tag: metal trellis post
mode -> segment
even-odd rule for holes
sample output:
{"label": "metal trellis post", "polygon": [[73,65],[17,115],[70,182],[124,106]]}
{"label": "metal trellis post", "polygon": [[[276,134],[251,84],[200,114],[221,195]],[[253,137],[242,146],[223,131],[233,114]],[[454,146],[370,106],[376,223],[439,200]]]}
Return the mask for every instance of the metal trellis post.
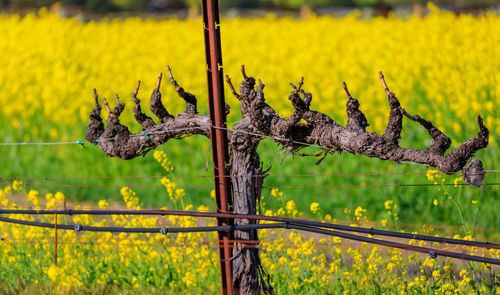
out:
{"label": "metal trellis post", "polygon": [[[220,30],[220,23],[218,5],[218,0],[202,0],[203,27],[205,42],[205,52],[207,71],[207,78],[209,105],[210,118],[212,126],[210,134],[212,149],[212,155],[214,167],[214,178],[216,205],[219,212],[230,212],[232,209],[232,200],[230,180],[227,170],[227,166],[229,162],[228,145],[227,134],[226,130],[213,127],[226,127],[226,119],[223,80],[222,55],[221,51]],[[232,294],[232,271],[231,250],[229,241],[233,239],[234,233],[221,231],[219,233],[219,247],[222,288],[222,294]],[[218,218],[218,225],[228,225],[234,222],[228,219]]]}

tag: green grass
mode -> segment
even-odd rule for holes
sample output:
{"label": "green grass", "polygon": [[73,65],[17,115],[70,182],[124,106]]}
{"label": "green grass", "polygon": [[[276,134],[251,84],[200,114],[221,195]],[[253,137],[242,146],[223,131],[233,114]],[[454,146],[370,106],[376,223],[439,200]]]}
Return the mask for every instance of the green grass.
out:
{"label": "green grass", "polygon": [[[344,208],[354,209],[358,206],[365,208],[371,221],[387,218],[383,202],[392,198],[398,204],[400,223],[445,225],[460,226],[461,222],[456,209],[437,187],[390,187],[368,188],[353,187],[349,188],[294,188],[282,189],[286,198],[295,200],[300,211],[309,212],[309,205],[313,202],[320,202],[323,214],[327,213],[340,220],[350,219],[344,213]],[[417,165],[402,164],[343,153],[328,156],[319,166],[315,165],[316,157],[300,157],[289,155],[285,158],[279,146],[268,138],[260,143],[259,152],[264,168],[271,168],[264,184],[268,187],[293,186],[343,186],[413,184],[430,184],[424,174],[411,175],[282,177],[272,175],[303,174],[357,174],[399,172],[403,173],[426,172],[426,167]],[[128,161],[108,157],[94,146],[87,144],[85,149],[78,145],[42,146],[0,146],[1,177],[68,177],[149,175],[158,176],[166,174],[150,154]],[[26,179],[27,188],[47,192],[62,191],[69,200],[76,202],[96,202],[101,199],[121,200],[118,187],[62,187],[40,186],[35,184],[69,184],[127,186],[161,186],[159,178],[144,178],[136,179],[114,178],[109,179]],[[198,136],[179,140],[172,140],[159,148],[166,152],[174,168],[173,175],[208,176],[212,175],[210,144],[207,138]],[[475,223],[477,227],[500,228],[498,199],[500,191],[497,186],[484,186],[480,188],[463,186],[445,188],[451,196],[460,197],[460,203],[466,224],[471,225],[477,205],[472,204],[471,200],[478,200],[480,207]],[[147,208],[158,208],[169,204],[165,191],[161,188],[134,188]],[[405,125],[407,132],[403,136],[402,145],[423,148],[429,141],[424,129]],[[214,207],[209,188],[186,188],[186,202]],[[500,161],[495,144],[486,149],[477,154],[483,161],[486,170],[500,167]],[[2,142],[23,141],[23,133],[29,133],[29,128],[13,131],[7,122],[0,120]],[[214,182],[209,178],[175,178],[177,186],[211,186]],[[62,132],[69,138],[83,139],[86,121],[76,127]],[[486,183],[498,182],[498,174],[487,174]],[[29,141],[54,141],[42,134]],[[303,152],[313,155],[319,151],[315,148],[308,148]],[[458,175],[445,176],[447,183],[452,183]],[[278,201],[270,201],[269,206],[281,206]],[[496,231],[486,231],[482,235],[489,237]],[[263,189],[263,196],[269,195],[269,189]],[[439,202],[438,207],[432,204],[435,197]]]}

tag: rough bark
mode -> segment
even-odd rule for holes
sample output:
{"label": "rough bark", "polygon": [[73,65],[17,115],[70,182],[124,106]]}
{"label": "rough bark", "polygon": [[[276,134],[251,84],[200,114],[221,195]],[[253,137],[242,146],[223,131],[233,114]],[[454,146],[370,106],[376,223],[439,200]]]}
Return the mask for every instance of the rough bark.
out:
{"label": "rough bark", "polygon": [[[232,136],[231,145],[231,176],[232,174],[234,212],[241,214],[257,214],[257,203],[261,193],[264,175],[257,151],[257,145],[262,138],[242,133],[236,133]],[[246,248],[241,244],[237,244],[233,251],[233,275],[234,287],[236,294],[244,295],[251,294],[257,294],[261,288],[266,292],[270,290],[267,280],[267,275],[263,269],[260,261],[258,248]],[[247,240],[254,241],[258,240],[258,235],[256,230],[251,230],[247,231],[235,231],[235,240]],[[248,130],[252,128],[249,120],[246,118],[237,125],[236,129],[241,130]],[[256,223],[256,220],[240,219],[235,219],[234,222],[237,225]]]}
{"label": "rough bark", "polygon": [[120,103],[118,96],[116,96],[117,106],[112,112],[107,101],[103,99],[104,104],[109,114],[107,121],[107,128],[105,128],[100,115],[101,107],[98,101],[97,92],[95,90],[95,109],[91,112],[90,119],[90,123],[86,131],[86,139],[90,142],[95,143],[106,155],[123,159],[131,159],[145,154],[159,145],[166,143],[170,139],[177,139],[196,134],[204,135],[209,138],[210,124],[208,116],[204,115],[198,115],[196,107],[196,98],[191,94],[183,90],[171,76],[172,83],[176,86],[176,90],[180,97],[184,98],[186,102],[187,108],[186,112],[179,113],[177,118],[169,114],[161,100],[161,94],[159,90],[162,77],[160,73],[156,87],[153,91],[151,98],[150,110],[159,118],[159,123],[155,123],[152,118],[143,113],[141,108],[140,101],[137,97],[140,85],[140,80],[136,89],[132,96],[135,104],[133,110],[135,119],[142,127],[142,133],[138,134],[131,134],[128,128],[120,123],[119,117],[124,109],[124,104]]}
{"label": "rough bark", "polygon": [[[381,72],[380,79],[387,95],[390,108],[390,112],[387,127],[382,135],[372,132],[366,132],[365,128],[368,124],[364,115],[359,109],[359,102],[351,97],[345,86],[348,97],[347,107],[348,121],[346,127],[341,126],[325,114],[310,109],[312,95],[299,87],[294,89],[289,97],[295,109],[294,113],[287,119],[278,116],[272,108],[264,102],[263,86],[260,81],[255,95],[241,92],[239,99],[246,104],[247,112],[256,132],[273,138],[288,150],[293,152],[312,144],[321,146],[326,152],[342,151],[396,162],[409,161],[435,167],[445,173],[454,173],[462,170],[474,153],[487,146],[489,133],[480,115],[477,119],[479,130],[477,136],[468,140],[446,155],[445,154],[451,143],[450,139],[441,131],[426,120],[417,115],[412,117],[401,106],[394,93],[390,92]],[[427,129],[433,141],[432,145],[427,149],[423,150],[400,147],[399,142],[402,126],[402,121],[404,116],[420,124]],[[476,164],[474,171],[464,170],[464,175],[482,173]],[[299,123],[300,119],[304,119],[306,123]],[[469,177],[464,177],[464,181],[468,181]],[[475,185],[479,185],[476,180]]]}
{"label": "rough bark", "polygon": [[[244,214],[255,214],[265,175],[257,153],[258,143],[265,137],[271,137],[289,153],[296,153],[301,149],[310,145],[321,146],[325,154],[343,151],[396,162],[409,161],[435,167],[445,173],[454,173],[462,170],[465,181],[476,186],[480,186],[484,178],[482,162],[475,157],[466,168],[465,166],[475,152],[487,146],[489,133],[480,116],[476,117],[479,127],[478,136],[468,140],[449,153],[445,155],[452,141],[430,122],[417,115],[411,116],[400,104],[394,93],[390,92],[381,72],[379,76],[387,96],[390,109],[387,127],[382,135],[372,132],[367,132],[368,121],[360,109],[359,101],[352,97],[344,82],[343,86],[348,98],[346,105],[348,118],[345,128],[327,115],[310,109],[313,94],[303,91],[303,78],[297,86],[293,85],[289,99],[294,108],[292,115],[287,118],[280,117],[265,101],[263,82],[247,76],[242,66],[243,81],[239,85],[239,93],[235,90],[228,76],[226,80],[234,96],[239,100],[243,119],[235,126],[235,130],[229,135],[231,161],[230,166],[233,188],[234,212]],[[196,97],[183,89],[175,80],[169,68],[170,79],[178,94],[186,103],[186,111],[178,114],[177,118],[171,115],[163,105],[159,88],[161,81],[161,73],[151,97],[150,109],[158,118],[158,123],[142,112],[140,102],[137,97],[140,81],[132,95],[135,105],[133,109],[134,116],[143,129],[140,134],[131,134],[128,128],[120,123],[119,117],[125,108],[116,96],[116,107],[112,111],[104,98],[103,102],[109,114],[106,128],[101,118],[101,107],[98,101],[97,92],[94,91],[95,107],[90,116],[90,122],[86,131],[86,139],[94,143],[109,156],[129,159],[142,155],[171,139],[197,134],[209,137],[210,127],[209,116],[197,114]],[[241,243],[234,248],[233,265],[233,288],[240,294],[272,293],[267,274],[261,266],[258,248],[245,248]],[[430,147],[422,150],[400,147],[399,144],[404,116],[426,128],[433,141]],[[258,240],[257,230],[251,231],[235,231],[236,240]],[[236,219],[234,224],[247,224],[255,222],[245,219]]]}
{"label": "rough bark", "polygon": [[[243,118],[235,127],[235,131],[232,135],[230,143],[231,157],[231,170],[233,189],[233,196],[234,212],[242,214],[257,214],[257,204],[260,200],[261,192],[265,173],[262,169],[257,149],[259,143],[264,137],[253,135],[257,130],[256,125],[260,125],[251,119],[250,113],[255,109],[260,109],[266,105],[255,105],[256,101],[264,102],[264,98],[260,96],[264,86],[260,85],[256,92],[254,88],[255,80],[244,75],[245,79],[240,85],[241,95],[238,95],[232,86],[228,77],[226,77],[233,93],[240,101]],[[274,293],[269,283],[269,277],[261,265],[258,248],[246,248],[240,243],[234,248],[233,273],[233,286],[237,294],[246,295],[257,294],[261,291],[268,293]],[[235,240],[258,240],[258,235],[256,230],[248,231],[235,231]],[[256,223],[256,220],[240,219],[235,219],[235,224],[239,225]],[[264,114],[260,120],[266,120]]]}

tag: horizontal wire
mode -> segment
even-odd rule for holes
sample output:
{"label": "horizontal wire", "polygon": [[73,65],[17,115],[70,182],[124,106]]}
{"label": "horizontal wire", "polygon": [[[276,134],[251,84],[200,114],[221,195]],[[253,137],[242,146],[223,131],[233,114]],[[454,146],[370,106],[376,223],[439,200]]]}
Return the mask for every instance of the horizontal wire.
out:
{"label": "horizontal wire", "polygon": [[[396,187],[429,187],[452,186],[471,186],[467,183],[439,183],[435,184],[431,183],[424,183],[420,184],[387,184],[365,185],[330,185],[320,186],[322,185],[314,186],[263,186],[262,189],[331,189],[336,188],[340,189],[347,188],[373,188]],[[165,186],[155,185],[136,185],[132,184],[118,185],[85,184],[66,184],[44,183],[31,183],[25,182],[22,186],[38,186],[61,187],[76,187],[111,188],[120,188],[125,186],[131,188],[165,188]],[[213,189],[213,186],[176,186],[176,188],[191,189]],[[500,183],[483,183],[482,186],[499,186]],[[10,182],[0,182],[0,185],[10,185]]]}
{"label": "horizontal wire", "polygon": [[[15,242],[36,243],[54,243],[55,239],[54,237],[44,237],[41,239],[34,240],[31,238],[7,238],[1,237],[0,241],[11,241]],[[118,241],[113,241],[113,243],[117,243],[119,244],[130,240],[147,242],[151,241],[151,238],[141,237],[129,237],[131,236],[124,237],[114,236],[110,239]],[[256,245],[261,244],[262,240],[232,240],[230,239],[226,242],[232,243],[247,244]],[[222,244],[224,242],[217,239],[210,240],[206,239],[200,240],[194,240],[190,239],[189,242],[193,242],[208,245],[219,242]],[[76,241],[75,243],[83,242],[94,243],[100,243],[104,245],[109,241],[109,239],[105,242],[100,241],[96,242],[87,238],[87,240],[81,241]],[[176,240],[165,240],[165,242],[174,243],[180,243]],[[146,245],[143,243],[136,243],[139,245]],[[158,242],[162,242],[159,239]],[[185,243],[187,241],[181,241]]]}
{"label": "horizontal wire", "polygon": [[[71,142],[35,142],[5,143],[0,143],[0,146],[12,146],[35,145],[59,145],[76,144],[83,145],[87,143],[94,144],[103,141],[112,141],[117,138],[113,137],[111,138],[97,139],[93,142],[83,141],[78,140]],[[211,128],[223,130],[238,133],[248,134],[265,138],[268,138],[280,141],[289,141],[288,139],[266,135],[253,132],[222,127],[211,125]],[[139,137],[147,136],[155,134],[162,134],[174,132],[178,131],[195,130],[199,130],[204,128],[200,127],[187,127],[185,128],[181,128],[165,130],[161,130],[150,132],[146,132],[135,134],[130,135],[130,137]],[[291,142],[302,145],[314,147],[319,148],[324,150],[325,148],[320,145],[307,143],[293,140]],[[431,167],[430,165],[426,164],[404,161],[400,162],[403,163]]]}
{"label": "horizontal wire", "polygon": [[401,249],[414,252],[429,254],[430,257],[435,258],[439,255],[440,256],[454,258],[464,260],[500,265],[500,259],[482,257],[459,253],[452,252],[444,250],[408,245],[396,242],[365,237],[336,231],[297,225],[289,225],[290,228],[299,230],[312,232],[325,235],[335,236],[346,239],[373,244],[377,244],[382,246]]}
{"label": "horizontal wire", "polygon": [[[335,174],[281,174],[259,175],[233,175],[219,176],[228,178],[235,177],[263,178],[274,177],[338,177],[361,176],[377,176],[410,175],[431,175],[456,174],[464,173],[460,171],[448,173],[440,172],[434,172],[430,173],[428,172],[389,172],[367,173],[357,173]],[[150,178],[165,178],[163,177],[172,178],[213,178],[213,175],[131,175],[127,176],[44,176],[20,176],[0,177],[0,179],[10,180],[29,179],[43,180],[56,179],[112,179],[129,178],[133,179]],[[466,174],[470,175],[496,173],[500,173],[500,170],[484,170],[480,172],[469,172]]]}
{"label": "horizontal wire", "polygon": [[[131,188],[165,188],[165,186],[155,185],[116,185],[84,184],[64,184],[42,183],[23,183],[23,186],[39,186],[62,187],[79,187],[112,188],[121,188],[125,186]],[[176,188],[191,189],[209,189],[207,188],[213,189],[213,186],[176,186]],[[12,183],[0,182],[0,185],[8,185]]]}
{"label": "horizontal wire", "polygon": [[[112,141],[116,139],[116,137],[112,137],[110,138],[98,139],[93,142],[76,140],[77,141],[65,142],[22,142],[4,143],[0,143],[0,146],[13,146],[34,145],[63,145],[76,144],[80,145],[85,144],[95,144],[99,142]],[[180,131],[204,129],[200,127],[185,127],[187,128],[182,128],[163,130],[134,134],[128,135],[131,137],[139,137],[157,134],[162,134]]]}
{"label": "horizontal wire", "polygon": [[[102,245],[135,246],[139,246],[143,245],[148,246],[157,246],[162,247],[166,246],[173,247],[181,247],[179,241],[168,240],[169,244],[155,244],[150,242],[152,238],[140,237],[132,237],[128,236],[124,237],[115,236],[111,238],[114,242],[109,242],[81,241],[81,240],[74,242],[57,242],[60,244],[72,244],[77,245],[81,244],[86,245]],[[0,241],[4,244],[24,244],[24,245],[36,243],[51,244],[55,242],[55,238],[51,237],[43,237],[43,240],[34,240],[30,238],[10,238],[0,237]],[[232,243],[251,245],[257,246],[259,244],[263,243],[268,243],[271,241],[251,240],[227,240],[231,247],[233,247]],[[189,240],[189,242],[199,243],[203,246],[213,246],[218,240]],[[331,249],[330,245],[314,245],[314,249],[327,250]],[[296,249],[299,247],[290,241],[289,245],[283,245],[287,249]],[[141,243],[123,243],[128,240],[148,242],[147,244]],[[219,244],[219,247],[224,243],[219,240]],[[181,244],[187,245],[186,240]],[[460,245],[455,244],[455,248]],[[314,242],[318,244],[318,240]],[[241,247],[246,248],[246,245]],[[79,238],[85,238],[84,236]]]}
{"label": "horizontal wire", "polygon": [[[395,187],[431,187],[436,186],[434,187],[445,186],[471,186],[467,183],[441,183],[435,184],[429,183],[427,184],[392,184],[370,185],[342,185],[320,186],[263,186],[263,188],[271,189],[276,188],[281,189],[285,189],[314,188],[323,189],[338,188],[372,188]],[[500,185],[500,183],[484,183],[480,186],[496,186]]]}
{"label": "horizontal wire", "polygon": [[[82,141],[79,140],[71,142],[46,142],[32,143],[28,142],[12,143],[0,143],[0,146],[12,146],[35,145],[58,145],[77,144],[82,145],[86,143],[96,144],[101,141],[112,141],[116,139],[115,137],[111,137],[113,138],[97,139],[94,142]],[[288,141],[288,139],[261,134],[253,132],[222,127],[211,125],[211,128],[223,130],[232,132],[236,133],[240,133],[257,136],[265,138],[268,138],[280,141]],[[169,133],[177,131],[184,131],[189,130],[204,129],[201,127],[189,127],[185,128],[181,128],[166,130],[161,130],[150,132],[146,132],[135,134],[130,135],[130,137],[146,136],[156,134],[162,134]],[[291,142],[302,145],[325,149],[325,148],[320,145],[307,143],[293,140]],[[426,164],[412,162],[406,161],[402,161],[402,163],[425,166],[430,167],[430,165]]]}
{"label": "horizontal wire", "polygon": [[[215,243],[203,243],[200,245],[195,246],[191,244],[185,243],[179,243],[175,242],[167,243],[138,243],[106,242],[88,242],[82,241],[74,242],[58,241],[57,244],[60,245],[79,245],[102,246],[123,246],[138,247],[142,246],[153,247],[159,247],[182,248],[188,247],[193,248],[202,248],[203,246],[207,246],[211,248],[222,248],[225,246],[223,244],[215,245]],[[0,240],[0,245],[3,244],[25,245],[34,244],[54,244],[54,241],[33,240],[29,241],[12,241],[9,239]],[[261,248],[262,245],[242,243],[246,245],[235,245],[236,240],[232,242],[234,243],[227,246],[233,248]],[[194,243],[198,243],[198,241],[194,241]]]}
{"label": "horizontal wire", "polygon": [[[328,229],[285,223],[275,223],[271,224],[250,224],[240,225],[193,227],[189,228],[135,228],[113,227],[93,227],[80,225],[78,231],[116,232],[137,233],[160,233],[164,234],[173,233],[204,232],[217,232],[221,231],[248,230],[279,228],[284,229],[295,229],[303,231],[312,232],[324,235],[334,236],[346,239],[373,244],[377,244],[382,246],[401,249],[416,252],[425,253],[434,258],[438,255],[446,257],[478,262],[500,265],[500,259],[476,256],[442,250],[416,246],[385,240],[377,239],[346,233],[336,231]],[[75,226],[70,225],[58,224],[56,228],[55,224],[12,219],[8,218],[0,217],[0,221],[31,226],[68,230],[77,230]]]}
{"label": "horizontal wire", "polygon": [[[65,241],[63,236],[61,237],[62,241],[57,242],[58,245],[93,246],[117,246],[138,247],[142,246],[153,247],[186,248],[186,247],[199,249],[204,247],[213,248],[224,248],[224,242],[217,240],[190,240],[181,242],[174,240],[169,240],[163,243],[161,241],[142,243],[124,242],[116,241],[118,242],[84,241]],[[0,239],[0,245],[4,244],[15,245],[23,245],[44,244],[51,245],[55,243],[55,239],[50,237],[42,240],[24,239],[16,239],[4,238]],[[229,245],[226,245],[231,248],[253,248],[266,249],[265,243],[272,243],[269,241],[257,241],[239,240],[228,240]],[[285,240],[280,246],[280,250],[274,250],[277,251],[282,251],[288,249],[299,249],[300,246],[290,241]],[[314,250],[332,250],[332,245],[322,245],[320,241],[315,240]],[[142,240],[136,237],[127,239],[128,240]],[[151,241],[151,238],[143,240]]]}
{"label": "horizontal wire", "polygon": [[32,145],[61,145],[76,144],[80,144],[76,142],[21,142],[19,143],[0,143],[0,146],[15,146]]}
{"label": "horizontal wire", "polygon": [[[457,226],[438,224],[424,224],[424,225],[429,226],[433,228],[444,230],[461,230],[464,228],[461,226]],[[500,228],[488,227],[474,227],[470,229],[474,232],[496,232],[494,233],[500,232]],[[422,224],[406,223],[402,223],[398,222],[398,226],[405,228],[419,228],[423,226]],[[354,223],[358,221],[352,220],[344,220],[334,219],[340,225],[348,225]],[[372,221],[363,221],[364,226],[379,225],[381,222]],[[4,213],[7,211],[2,211],[0,210],[0,214],[17,214],[15,213]],[[199,213],[211,213],[208,211],[193,211]],[[38,214],[43,214],[44,210],[36,210]],[[123,209],[111,210],[118,212],[124,212],[119,210],[125,210]],[[89,208],[88,210],[103,210],[101,209],[95,209]],[[386,225],[389,227],[394,227],[391,225]],[[155,215],[153,214],[144,214],[147,215]],[[74,210],[72,209],[64,209],[66,210]],[[16,210],[22,210],[21,208]],[[52,210],[47,212],[53,212]],[[20,214],[25,214],[23,213],[17,213]],[[145,238],[144,240],[149,240]],[[72,211],[72,215],[74,211]]]}
{"label": "horizontal wire", "polygon": [[44,228],[68,230],[72,230],[77,232],[84,231],[100,232],[121,233],[161,233],[168,234],[189,233],[210,232],[227,231],[242,230],[240,231],[259,229],[285,228],[286,224],[282,223],[262,224],[229,225],[223,226],[208,226],[186,227],[167,228],[167,227],[156,228],[130,227],[101,227],[89,226],[78,224],[73,225],[61,224],[56,225],[51,223],[31,221],[12,219],[10,218],[0,217],[0,221],[8,223],[24,225]]}
{"label": "horizontal wire", "polygon": [[[438,229],[445,230],[462,230],[463,228],[462,226],[458,226],[439,224],[424,224],[406,223],[402,223],[398,222],[398,226],[405,228],[419,228],[423,226],[423,225]],[[488,227],[477,227],[477,226],[470,229],[474,232],[500,232],[500,228]],[[338,224],[345,225],[352,224],[358,221],[354,220],[350,220],[334,219]],[[373,221],[363,221],[364,226],[373,225],[379,225],[381,222]],[[208,211],[192,211],[198,213],[211,213]],[[36,210],[38,214],[43,214],[44,210]],[[114,209],[113,211],[120,212],[124,212],[119,210],[126,210],[124,209]],[[97,209],[89,208],[85,210],[103,210],[101,209]],[[0,210],[0,214],[7,214],[2,212],[0,208]],[[394,227],[391,225],[386,225],[389,227]],[[64,209],[67,210],[74,210],[72,209]],[[23,212],[18,214],[24,214]],[[15,209],[18,210],[23,210],[21,209]],[[147,238],[143,240],[148,240]]]}
{"label": "horizontal wire", "polygon": [[[420,228],[423,226],[429,226],[436,229],[440,229],[445,231],[448,230],[463,230],[463,226],[458,226],[439,224],[429,224],[401,223],[398,221],[397,225],[402,228]],[[493,232],[497,233],[500,232],[500,228],[488,227],[474,227],[470,229],[473,232]],[[376,221],[362,221],[363,224],[367,226],[370,225],[380,225],[380,222]],[[337,220],[335,221],[344,224],[352,224],[358,221],[354,220]],[[394,227],[396,226],[387,223],[386,227]]]}
{"label": "horizontal wire", "polygon": [[[30,142],[4,143],[0,143],[0,146],[12,146],[35,145],[56,145],[79,144],[85,144],[87,143],[94,144],[98,142],[115,140],[115,136],[111,138],[98,139],[94,142],[83,141],[59,142]],[[186,128],[182,128],[165,130],[161,130],[150,132],[146,132],[135,134],[130,135],[130,137],[146,136],[148,135],[169,133],[179,131],[202,129],[204,129],[200,127],[190,127]],[[247,131],[239,130],[232,129],[223,127],[219,127],[211,125],[211,127],[215,129],[219,129],[229,131],[236,133],[241,133],[273,139],[282,141],[286,139],[261,134]],[[323,149],[320,145],[312,144],[296,141],[291,141],[294,143],[307,146],[317,147]]]}
{"label": "horizontal wire", "polygon": [[[80,243],[72,242],[58,242],[58,245],[79,245],[102,246],[119,246],[138,247],[142,246],[153,247],[158,247],[181,248],[185,248],[187,245],[172,245],[155,243],[151,244],[151,243],[146,244],[130,243],[112,243],[78,242]],[[238,245],[230,244],[226,247],[233,248],[242,248],[246,249],[255,248],[261,248],[261,246],[253,245],[244,245],[242,246]],[[29,242],[0,242],[0,243],[4,244],[23,245],[33,244]],[[212,247],[224,248],[224,245],[215,246],[211,245],[206,245]],[[190,244],[188,247],[193,248]],[[195,248],[202,248],[199,246]]]}
{"label": "horizontal wire", "polygon": [[[402,186],[400,187],[417,186],[436,186],[433,184],[395,184],[391,185],[374,185],[352,186],[296,186],[264,187],[265,188],[345,188],[368,187],[395,187]],[[46,145],[69,144],[78,144],[91,143],[89,142],[75,141],[77,142],[27,143],[0,143],[0,145]],[[326,232],[351,236],[354,236],[349,239],[357,240],[368,239],[379,241],[371,238],[360,237],[353,235],[335,232],[330,230],[318,229],[309,229],[309,231],[326,234]],[[251,132],[239,130],[233,130],[228,128],[212,126],[213,128],[226,130],[234,132],[238,132],[258,136],[271,138],[277,140],[286,140],[281,138],[269,136]],[[84,185],[62,184],[30,184],[32,185],[61,186],[76,187],[74,186],[83,187],[96,186],[96,185]],[[192,128],[184,128],[180,129],[156,131],[149,134],[159,134],[191,129],[202,129],[199,127],[194,127]],[[464,260],[468,255],[450,252],[448,257],[453,257],[455,258],[460,257]],[[407,245],[403,244],[397,245],[398,243],[389,242],[394,246],[389,246],[392,247],[401,248],[409,250]],[[292,141],[298,144],[322,148],[322,147],[318,145],[305,143],[296,141]],[[143,133],[141,134],[136,134],[130,136],[132,137],[149,135],[148,133]],[[116,138],[108,138],[106,139],[100,139],[93,142],[113,140]],[[420,247],[418,247],[421,251],[414,250],[418,252],[433,250]],[[122,187],[120,186],[107,186],[97,185],[99,187]],[[131,187],[146,187],[151,188],[154,186],[128,186]],[[468,260],[478,261],[472,255]],[[437,184],[440,185],[465,185],[463,184]],[[212,188],[210,187],[185,187],[188,188]],[[423,164],[408,162],[410,164],[415,164],[427,166],[428,165]],[[500,183],[491,183],[486,185],[500,185]],[[286,228],[288,228],[293,225],[285,224]],[[300,229],[300,226],[294,226],[295,228]],[[373,228],[369,230],[373,233]],[[162,188],[162,186],[158,186],[157,187]],[[7,184],[5,183],[0,183],[1,184]],[[2,217],[1,219],[6,219]]]}
{"label": "horizontal wire", "polygon": [[488,242],[472,241],[416,234],[403,233],[395,231],[379,230],[372,228],[368,228],[358,227],[301,219],[273,216],[230,213],[203,212],[197,211],[165,210],[74,210],[70,209],[64,210],[43,210],[21,209],[0,209],[0,214],[18,214],[41,215],[52,215],[56,214],[71,215],[158,215],[162,216],[167,215],[198,217],[221,218],[261,220],[318,227],[323,227],[331,229],[375,235],[386,236],[409,239],[418,240],[479,247],[500,249],[500,244]]}

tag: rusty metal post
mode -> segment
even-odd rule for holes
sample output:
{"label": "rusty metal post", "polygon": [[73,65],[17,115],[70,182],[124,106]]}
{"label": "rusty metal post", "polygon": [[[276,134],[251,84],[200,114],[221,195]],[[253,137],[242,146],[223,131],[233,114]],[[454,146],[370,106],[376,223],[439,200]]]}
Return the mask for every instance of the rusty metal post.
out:
{"label": "rusty metal post", "polygon": [[[216,205],[219,212],[227,212],[232,211],[232,207],[231,180],[227,172],[227,164],[229,163],[228,144],[227,134],[226,130],[215,128],[213,127],[226,127],[225,101],[224,99],[223,76],[222,59],[220,35],[220,23],[218,5],[218,0],[202,0],[203,27],[205,40],[205,53],[207,69],[207,78],[209,105],[210,118],[212,126],[211,133],[212,154],[214,169],[214,178]],[[232,294],[232,266],[230,241],[233,240],[234,232],[219,232],[219,245],[220,263],[222,287],[222,294]],[[233,223],[231,219],[218,218],[218,225],[228,225]]]}

